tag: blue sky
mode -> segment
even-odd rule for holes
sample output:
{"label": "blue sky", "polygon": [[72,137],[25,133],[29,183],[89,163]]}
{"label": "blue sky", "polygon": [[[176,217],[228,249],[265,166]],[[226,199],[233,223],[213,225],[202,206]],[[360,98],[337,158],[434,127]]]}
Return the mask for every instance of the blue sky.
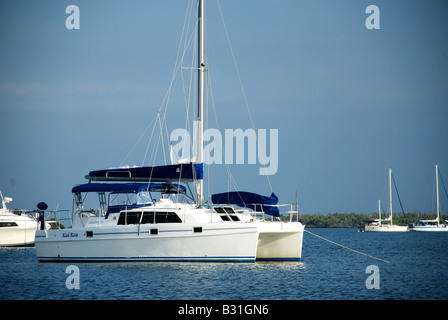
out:
{"label": "blue sky", "polygon": [[[220,0],[220,4],[256,129],[279,129],[279,170],[269,179],[273,190],[283,203],[291,201],[297,188],[301,212],[375,212],[380,198],[386,208],[388,167],[392,167],[405,211],[433,211],[434,165],[438,162],[444,181],[448,184],[448,26],[445,17],[448,7],[445,1],[393,1],[331,0],[313,1]],[[71,187],[85,182],[84,175],[90,171],[124,164],[141,165],[146,147],[146,136],[136,144],[156,115],[170,83],[188,1],[177,0],[161,1],[22,1],[5,0],[0,2],[0,133],[2,139],[0,186],[3,194],[14,198],[13,208],[33,209],[38,202],[46,201],[50,208],[71,209]],[[250,122],[215,0],[207,2],[208,57],[219,128],[251,128]],[[230,165],[240,189],[267,194],[271,191],[265,177],[258,176],[258,165]],[[185,120],[176,108],[184,109],[181,86],[177,81],[170,105],[169,131],[182,126]],[[80,8],[80,30],[67,30],[65,8],[73,3]],[[367,5],[376,4],[380,10],[380,30],[368,30],[365,25]],[[216,192],[226,191],[229,183],[218,167],[217,174],[206,182]],[[448,201],[442,196],[444,212],[448,211]],[[396,197],[393,207],[400,208]]]}

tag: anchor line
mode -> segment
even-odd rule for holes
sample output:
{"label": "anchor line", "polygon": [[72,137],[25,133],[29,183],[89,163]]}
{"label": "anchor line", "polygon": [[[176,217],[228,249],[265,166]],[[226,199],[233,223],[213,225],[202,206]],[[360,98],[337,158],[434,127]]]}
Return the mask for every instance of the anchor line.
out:
{"label": "anchor line", "polygon": [[345,246],[337,243],[335,242],[318,235],[307,230],[303,230],[321,239],[329,242],[336,245],[348,250],[352,251],[359,254],[364,255],[371,258],[382,261],[387,263],[391,263],[391,262],[386,260],[375,257],[351,248]]}

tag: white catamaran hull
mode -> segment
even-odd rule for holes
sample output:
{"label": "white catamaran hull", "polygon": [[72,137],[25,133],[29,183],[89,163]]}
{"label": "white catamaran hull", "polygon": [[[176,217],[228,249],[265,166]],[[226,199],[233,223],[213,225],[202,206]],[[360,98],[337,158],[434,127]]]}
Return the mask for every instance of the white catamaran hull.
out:
{"label": "white catamaran hull", "polygon": [[252,224],[228,225],[223,223],[204,225],[200,227],[194,227],[182,225],[176,226],[141,226],[140,232],[137,225],[115,228],[68,229],[45,231],[36,231],[36,251],[38,260],[42,262],[49,261],[161,261],[234,261],[251,262],[255,261],[258,236],[256,227]]}
{"label": "white catamaran hull", "polygon": [[257,222],[257,227],[259,231],[258,246],[257,248],[256,259],[261,261],[266,260],[287,260],[300,261],[302,254],[302,246],[304,227],[300,222],[291,222],[287,223],[281,222]]}

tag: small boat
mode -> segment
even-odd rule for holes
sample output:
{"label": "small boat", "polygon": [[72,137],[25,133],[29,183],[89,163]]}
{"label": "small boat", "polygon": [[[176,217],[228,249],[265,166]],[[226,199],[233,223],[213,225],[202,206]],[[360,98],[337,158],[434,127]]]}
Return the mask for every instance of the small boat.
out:
{"label": "small boat", "polygon": [[379,218],[372,221],[367,222],[365,226],[364,230],[370,232],[403,232],[408,231],[408,226],[402,226],[394,225],[393,222],[392,196],[392,182],[391,184],[392,176],[392,170],[393,169],[389,168],[389,200],[390,216],[385,219],[381,219],[381,204],[379,199],[378,204],[378,210]]}
{"label": "small boat", "polygon": [[26,246],[33,245],[35,240],[35,233],[38,228],[38,222],[36,218],[20,210],[12,211],[8,209],[6,204],[14,200],[10,197],[5,197],[4,198],[0,190],[0,246]]}
{"label": "small boat", "polygon": [[436,207],[437,215],[436,219],[432,220],[415,220],[412,227],[412,231],[427,232],[448,232],[448,222],[446,219],[444,223],[440,223],[440,212],[439,189],[439,185],[438,181],[439,175],[438,164],[435,167],[435,172],[436,176],[435,180],[436,186]]}

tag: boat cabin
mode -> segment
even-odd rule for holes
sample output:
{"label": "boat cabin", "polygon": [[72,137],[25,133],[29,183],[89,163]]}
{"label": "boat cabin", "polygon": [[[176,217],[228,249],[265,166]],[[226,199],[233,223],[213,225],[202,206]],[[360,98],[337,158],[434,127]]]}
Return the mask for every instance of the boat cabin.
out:
{"label": "boat cabin", "polygon": [[[81,216],[95,216],[108,218],[110,214],[129,211],[138,208],[151,206],[155,205],[156,200],[153,197],[152,192],[160,192],[163,197],[173,194],[177,194],[186,195],[186,187],[181,185],[166,183],[89,183],[74,187],[72,191],[74,199],[75,213]],[[95,193],[98,198],[95,205],[96,209],[89,209],[93,199],[88,199],[88,193]],[[120,221],[128,221],[128,218],[123,220],[120,216]],[[133,217],[129,217],[129,221],[132,221]]]}

